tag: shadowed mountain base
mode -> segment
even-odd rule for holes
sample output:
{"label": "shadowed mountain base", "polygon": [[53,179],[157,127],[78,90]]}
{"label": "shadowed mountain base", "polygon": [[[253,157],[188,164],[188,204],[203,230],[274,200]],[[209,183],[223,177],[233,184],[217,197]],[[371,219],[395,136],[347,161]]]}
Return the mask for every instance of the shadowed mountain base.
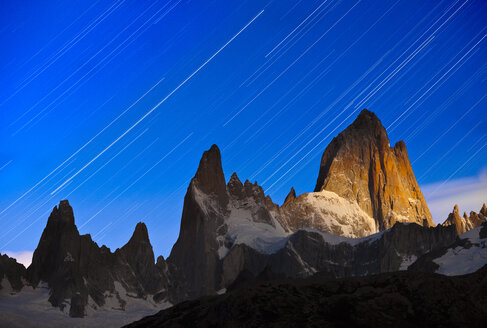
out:
{"label": "shadowed mountain base", "polygon": [[463,276],[448,277],[436,274],[413,272],[399,272],[336,280],[317,276],[307,279],[265,281],[260,283],[256,281],[244,284],[239,288],[221,296],[205,297],[192,301],[187,301],[131,324],[126,328],[149,327],[239,327],[426,327],[484,327],[487,316],[487,265],[475,273]]}

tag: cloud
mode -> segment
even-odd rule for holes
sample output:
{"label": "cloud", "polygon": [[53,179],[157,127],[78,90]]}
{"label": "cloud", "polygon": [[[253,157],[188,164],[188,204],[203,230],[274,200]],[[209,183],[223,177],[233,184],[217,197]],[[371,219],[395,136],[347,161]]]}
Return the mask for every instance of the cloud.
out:
{"label": "cloud", "polygon": [[483,203],[487,203],[487,166],[476,176],[463,178],[446,181],[442,181],[435,183],[424,185],[421,188],[429,208],[432,214],[435,223],[442,223],[447,217],[456,203],[459,207],[461,216],[466,211],[468,215],[472,211],[478,212]]}
{"label": "cloud", "polygon": [[19,263],[23,264],[26,268],[30,265],[32,261],[33,251],[28,250],[22,251],[9,251],[8,250],[1,252],[5,254],[6,254],[10,257],[15,258]]}

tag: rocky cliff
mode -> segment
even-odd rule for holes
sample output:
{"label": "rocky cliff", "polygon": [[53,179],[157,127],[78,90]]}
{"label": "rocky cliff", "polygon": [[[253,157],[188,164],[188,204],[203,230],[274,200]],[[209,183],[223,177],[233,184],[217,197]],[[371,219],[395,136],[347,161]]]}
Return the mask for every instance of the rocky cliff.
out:
{"label": "rocky cliff", "polygon": [[487,207],[484,203],[478,214],[477,212],[471,211],[469,217],[465,211],[462,218],[457,204],[455,205],[452,212],[448,216],[444,223],[441,225],[446,226],[454,225],[456,229],[458,235],[462,235],[463,233],[479,226],[485,222],[487,222]]}
{"label": "rocky cliff", "polygon": [[449,245],[424,254],[415,261],[407,270],[427,272],[434,272],[449,275],[459,275],[467,273],[474,272],[487,264],[487,221],[459,236]]}
{"label": "rocky cliff", "polygon": [[152,297],[166,289],[167,281],[166,275],[161,266],[156,265],[145,225],[141,223],[138,224],[131,239],[125,246],[113,253],[105,246],[100,247],[91,239],[90,235],[80,235],[75,224],[73,211],[67,200],[60,202],[59,206],[54,208],[49,218],[38,245],[34,253],[32,263],[27,270],[28,283],[34,287],[38,287],[42,283],[46,283],[50,289],[49,301],[54,307],[58,307],[73,317],[83,317],[87,312],[87,305],[94,309],[104,306],[107,302],[121,309],[125,307],[127,296],[138,298]]}
{"label": "rocky cliff", "polygon": [[375,219],[379,230],[384,230],[390,228],[397,222],[412,222],[425,226],[435,226],[421,191],[416,181],[408,156],[404,141],[399,141],[394,147],[390,147],[389,140],[385,129],[375,114],[365,109],[358,116],[354,122],[330,142],[322,156],[319,173],[315,189],[316,192],[324,190],[331,191],[344,198],[357,203],[364,212]]}
{"label": "rocky cliff", "polygon": [[327,190],[304,194],[297,197],[293,188],[282,206],[275,205],[257,183],[241,182],[235,172],[226,185],[221,162],[221,155],[217,146],[213,145],[209,150],[204,152],[197,171],[188,188],[184,204],[179,237],[168,259],[170,278],[170,300],[174,303],[226,290],[244,272],[257,276],[268,270],[287,277],[306,277],[322,271],[334,277],[341,277],[404,270],[419,257],[428,252],[451,244],[456,238],[455,227],[441,227],[435,228],[414,224],[399,224],[383,232],[378,232],[376,221],[354,202]]}
{"label": "rocky cliff", "polygon": [[27,276],[26,269],[22,264],[18,263],[15,259],[11,258],[5,254],[3,255],[0,254],[0,290],[5,288],[9,291],[20,291],[24,285]]}

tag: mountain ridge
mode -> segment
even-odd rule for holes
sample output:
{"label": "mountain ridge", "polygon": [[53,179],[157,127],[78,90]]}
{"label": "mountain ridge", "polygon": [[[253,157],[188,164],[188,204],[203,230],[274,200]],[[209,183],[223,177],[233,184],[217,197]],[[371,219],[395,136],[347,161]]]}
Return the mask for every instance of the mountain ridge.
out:
{"label": "mountain ridge", "polygon": [[[406,270],[410,267],[420,271],[448,270],[442,259],[454,247],[473,245],[475,253],[482,252],[483,239],[460,239],[458,207],[453,221],[434,227],[431,223],[429,211],[412,172],[404,141],[390,147],[386,131],[374,113],[364,110],[351,125],[336,137],[325,149],[321,162],[316,191],[297,195],[293,187],[282,205],[275,204],[257,182],[241,181],[235,171],[226,183],[219,147],[213,145],[204,152],[184,198],[179,235],[167,259],[159,256],[156,261],[146,224],[138,222],[130,239],[125,245],[112,252],[105,246],[98,246],[89,235],[80,235],[75,223],[73,210],[67,200],[62,200],[52,211],[34,254],[32,264],[27,269],[5,256],[0,257],[0,271],[7,279],[11,293],[16,294],[27,286],[38,290],[48,287],[48,302],[70,317],[85,317],[96,311],[125,311],[135,302],[147,311],[207,295],[222,294],[247,276],[268,277],[306,278],[319,274],[334,278],[342,278]],[[487,210],[485,204],[478,214],[472,214],[469,225],[464,224],[462,230],[483,231],[472,223],[481,224]],[[384,198],[385,207],[374,206]],[[369,141],[365,142],[350,141],[351,137]],[[370,195],[376,192],[379,196],[374,201]],[[403,189],[400,194],[394,194],[398,187]],[[410,194],[417,198],[404,200]],[[354,151],[354,147],[361,147],[362,151]],[[353,172],[348,177],[343,170]],[[349,159],[347,153],[356,154]],[[441,261],[436,267],[432,262]]]}

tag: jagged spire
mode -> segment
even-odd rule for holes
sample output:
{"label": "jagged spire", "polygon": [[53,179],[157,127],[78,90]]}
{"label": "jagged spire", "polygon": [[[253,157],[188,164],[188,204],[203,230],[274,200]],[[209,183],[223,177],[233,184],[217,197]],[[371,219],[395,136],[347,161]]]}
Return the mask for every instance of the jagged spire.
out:
{"label": "jagged spire", "polygon": [[61,221],[66,224],[74,226],[75,223],[74,218],[73,210],[71,206],[70,205],[68,200],[61,200],[59,204],[59,205],[54,207],[51,213],[48,221],[57,222]]}
{"label": "jagged spire", "polygon": [[448,216],[444,223],[442,224],[445,226],[454,225],[456,229],[458,235],[459,235],[463,234],[466,230],[465,224],[465,220],[462,220],[462,219],[459,213],[459,208],[457,204],[455,204],[453,210]]}
{"label": "jagged spire", "polygon": [[484,203],[482,207],[479,212],[481,214],[485,217],[487,217],[487,207],[485,203]]}
{"label": "jagged spire", "polygon": [[148,230],[147,229],[146,225],[142,222],[138,222],[132,235],[132,236],[127,244],[131,244],[141,242],[149,242]]}
{"label": "jagged spire", "polygon": [[244,188],[242,183],[235,172],[234,172],[231,177],[227,185],[227,190],[228,188],[229,193],[238,199],[240,199],[244,197]]}
{"label": "jagged spire", "polygon": [[205,193],[209,194],[212,193],[219,195],[226,194],[226,184],[221,162],[221,156],[219,148],[215,145],[212,145],[210,149],[204,152],[202,157],[200,161],[198,169],[194,177],[194,182],[197,183],[198,188]]}
{"label": "jagged spire", "polygon": [[291,189],[287,196],[286,197],[283,205],[284,205],[290,202],[296,198],[296,193],[293,187],[291,187]]}

